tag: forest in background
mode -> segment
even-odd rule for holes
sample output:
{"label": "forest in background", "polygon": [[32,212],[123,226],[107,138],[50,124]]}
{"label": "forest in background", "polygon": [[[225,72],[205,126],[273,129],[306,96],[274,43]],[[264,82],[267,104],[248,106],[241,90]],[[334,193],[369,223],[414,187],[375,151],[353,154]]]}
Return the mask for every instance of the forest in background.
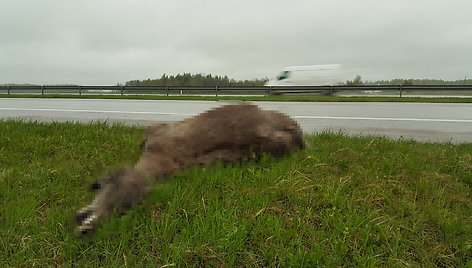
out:
{"label": "forest in background", "polygon": [[[163,74],[160,78],[156,79],[136,80],[129,81],[124,84],[127,86],[204,86],[263,86],[269,79],[269,78],[248,80],[238,80],[232,79],[227,76],[222,76],[207,74],[199,74],[183,73],[185,74],[169,75]],[[374,81],[363,81],[361,76],[357,75],[353,80],[347,80],[344,84],[349,86],[366,85],[472,85],[472,79],[450,81],[438,79],[398,79]]]}
{"label": "forest in background", "polygon": [[395,79],[389,80],[367,81],[363,81],[361,76],[357,75],[353,80],[347,80],[344,84],[349,86],[370,85],[472,85],[472,79],[467,79],[450,81],[438,79]]}
{"label": "forest in background", "polygon": [[262,86],[269,80],[267,79],[239,80],[231,79],[226,76],[222,76],[207,74],[208,75],[201,74],[197,74],[183,73],[185,74],[169,75],[163,74],[161,78],[155,79],[139,80],[135,80],[129,81],[124,84],[127,86],[194,86],[198,87],[215,86]]}

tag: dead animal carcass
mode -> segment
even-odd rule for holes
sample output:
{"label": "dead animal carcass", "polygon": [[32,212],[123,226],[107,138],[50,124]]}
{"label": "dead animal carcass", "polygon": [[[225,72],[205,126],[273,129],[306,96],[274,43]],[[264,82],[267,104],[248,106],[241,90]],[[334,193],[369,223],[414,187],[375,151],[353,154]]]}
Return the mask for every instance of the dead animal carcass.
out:
{"label": "dead animal carcass", "polygon": [[279,156],[305,147],[302,132],[298,124],[294,120],[283,114],[275,111],[265,111],[252,104],[235,104],[221,107],[207,111],[195,117],[172,124],[164,124],[148,127],[142,146],[142,154],[137,164],[133,167],[125,168],[115,174],[98,180],[91,185],[91,189],[97,191],[96,197],[91,204],[78,211],[77,216],[77,232],[81,234],[90,234],[108,217],[115,211],[122,213],[145,198],[149,192],[151,183],[157,181],[164,181],[177,171],[182,170],[190,166],[211,164],[218,161],[227,162],[236,162],[263,153]]}

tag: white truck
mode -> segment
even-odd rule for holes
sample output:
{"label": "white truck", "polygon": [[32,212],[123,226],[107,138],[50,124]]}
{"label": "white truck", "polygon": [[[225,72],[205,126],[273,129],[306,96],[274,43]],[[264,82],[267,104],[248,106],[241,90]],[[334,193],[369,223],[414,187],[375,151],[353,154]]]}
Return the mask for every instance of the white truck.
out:
{"label": "white truck", "polygon": [[330,64],[328,65],[320,65],[298,66],[293,66],[284,68],[280,74],[276,78],[269,81],[264,86],[327,86],[338,85],[343,84],[342,65],[338,64]]}

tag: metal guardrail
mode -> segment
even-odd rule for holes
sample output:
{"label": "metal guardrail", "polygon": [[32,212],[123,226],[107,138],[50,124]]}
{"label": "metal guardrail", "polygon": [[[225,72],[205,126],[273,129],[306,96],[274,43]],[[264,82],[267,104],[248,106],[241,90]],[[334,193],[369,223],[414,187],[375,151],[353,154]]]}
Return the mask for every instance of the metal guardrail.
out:
{"label": "metal guardrail", "polygon": [[440,91],[447,95],[447,91],[471,91],[472,96],[472,85],[373,85],[351,86],[249,86],[225,86],[203,87],[154,86],[103,86],[57,85],[4,85],[0,87],[0,94],[39,94],[43,95],[50,94],[61,94],[92,95],[103,94],[122,95],[149,95],[153,94],[169,96],[173,94],[186,95],[196,94],[223,95],[235,94],[236,95],[247,95],[266,94],[271,95],[294,94],[315,94],[332,95],[336,93],[350,92],[369,93],[378,93],[386,91],[391,92],[396,92],[400,98],[407,92],[433,91]]}

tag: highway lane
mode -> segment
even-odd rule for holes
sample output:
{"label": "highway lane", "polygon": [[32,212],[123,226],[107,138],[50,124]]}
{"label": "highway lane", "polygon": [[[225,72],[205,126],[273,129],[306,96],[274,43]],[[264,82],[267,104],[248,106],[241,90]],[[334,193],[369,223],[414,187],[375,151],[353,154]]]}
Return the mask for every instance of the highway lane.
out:
{"label": "highway lane", "polygon": [[[297,120],[305,133],[312,133],[326,130],[341,131],[351,135],[379,135],[394,138],[414,139],[420,141],[447,142],[472,142],[472,104],[407,103],[371,103],[361,102],[357,103],[297,102],[254,102],[264,109],[282,111]],[[134,125],[149,125],[158,122],[173,122],[196,115],[206,110],[230,103],[235,101],[178,101],[144,100],[78,99],[35,99],[19,98],[17,99],[0,99],[0,119],[15,118],[43,121],[65,121],[84,122],[97,121],[118,122]]]}

